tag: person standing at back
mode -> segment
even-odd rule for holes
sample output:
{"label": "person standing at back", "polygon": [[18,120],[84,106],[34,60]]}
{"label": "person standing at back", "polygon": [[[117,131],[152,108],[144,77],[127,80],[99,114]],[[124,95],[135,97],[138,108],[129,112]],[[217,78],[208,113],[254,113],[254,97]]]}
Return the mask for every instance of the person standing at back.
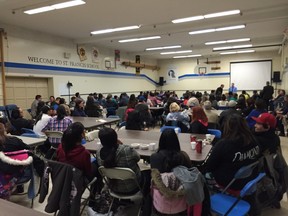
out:
{"label": "person standing at back", "polygon": [[270,85],[270,83],[268,80],[266,83],[266,86],[263,87],[262,95],[261,95],[263,100],[266,102],[266,107],[268,111],[269,101],[269,100],[273,98],[273,96],[272,96],[274,93],[274,87]]}
{"label": "person standing at back", "polygon": [[236,93],[237,93],[237,87],[233,84],[235,83],[232,83],[230,89],[229,87],[229,92]]}
{"label": "person standing at back", "polygon": [[37,108],[39,101],[43,100],[42,99],[41,95],[36,95],[35,98],[36,99],[32,102],[31,107],[31,115],[34,120],[37,116]]}
{"label": "person standing at back", "polygon": [[216,96],[219,95],[221,96],[223,92],[224,84],[221,84],[220,87],[217,88],[215,94]]}

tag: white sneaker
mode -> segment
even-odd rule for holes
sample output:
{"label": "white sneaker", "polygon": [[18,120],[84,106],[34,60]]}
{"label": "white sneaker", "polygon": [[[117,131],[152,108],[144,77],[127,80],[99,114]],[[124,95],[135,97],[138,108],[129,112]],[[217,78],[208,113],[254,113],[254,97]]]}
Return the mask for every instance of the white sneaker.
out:
{"label": "white sneaker", "polygon": [[109,215],[107,213],[105,214],[99,213],[95,211],[90,207],[88,207],[87,210],[87,215],[90,216],[109,216],[113,216],[113,212],[111,211],[109,214]]}

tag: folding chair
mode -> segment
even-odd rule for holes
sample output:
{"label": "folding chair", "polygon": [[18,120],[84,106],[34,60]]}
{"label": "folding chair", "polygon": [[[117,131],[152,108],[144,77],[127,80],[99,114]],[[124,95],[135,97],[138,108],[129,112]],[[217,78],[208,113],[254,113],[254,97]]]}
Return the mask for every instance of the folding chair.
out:
{"label": "folding chair", "polygon": [[[46,136],[49,138],[54,138],[61,139],[63,135],[63,132],[59,131],[52,131],[46,130],[48,131],[45,131]],[[53,153],[51,153],[51,158],[47,158],[49,159],[53,159],[55,157],[56,151],[58,147],[59,146],[53,146],[51,143],[51,147],[49,151],[53,151]]]}
{"label": "folding chair", "polygon": [[[109,193],[112,197],[112,201],[108,211],[107,215],[109,215],[115,198],[118,199],[132,199],[140,196],[142,200],[143,197],[142,190],[137,180],[137,177],[133,170],[129,168],[116,167],[112,168],[105,168],[102,166],[98,168],[99,172],[104,180],[104,181],[107,186],[109,190]],[[126,195],[121,193],[121,194],[118,193],[112,190],[111,187],[110,180],[123,180],[121,181],[128,180],[134,180],[135,183],[139,189],[139,191],[131,195],[132,194]],[[138,215],[140,214],[141,210],[141,208],[139,208]]]}
{"label": "folding chair", "polygon": [[[62,184],[59,188],[59,184],[53,184],[51,193],[49,195],[48,201],[46,206],[45,211],[49,213],[55,213],[54,216],[59,210],[59,215],[64,215],[77,216],[82,214],[84,209],[88,203],[91,193],[88,198],[82,198],[83,193],[87,188],[90,192],[92,191],[91,187],[96,180],[96,176],[92,181],[89,182],[84,175],[82,171],[69,164],[48,160],[46,162],[45,171],[41,183],[39,202],[43,203],[49,190],[49,173],[51,176],[52,182],[61,182]],[[80,211],[81,204],[84,205]],[[85,201],[81,203],[81,199]]]}
{"label": "folding chair", "polygon": [[9,121],[11,119],[11,115],[12,111],[13,110],[17,108],[17,105],[15,104],[10,104],[5,106],[6,110],[6,111],[8,115]]}
{"label": "folding chair", "polygon": [[0,118],[5,119],[4,123],[8,121],[8,116],[7,111],[5,107],[6,106],[0,106]]}
{"label": "folding chair", "polygon": [[16,184],[18,186],[25,184],[29,182],[28,189],[26,193],[16,194],[12,194],[15,195],[26,195],[27,193],[28,198],[31,199],[31,203],[30,207],[33,208],[34,204],[34,198],[37,196],[35,190],[35,186],[34,171],[33,164],[31,164],[25,169],[24,174],[25,172],[24,176],[17,181]]}
{"label": "folding chair", "polygon": [[119,122],[118,130],[120,130],[123,126],[125,128],[127,123],[128,122],[124,121],[120,123]]}
{"label": "folding chair", "polygon": [[263,173],[259,173],[259,175],[254,179],[248,182],[240,192],[240,195],[237,197],[233,197],[233,196],[221,193],[218,193],[211,196],[211,210],[219,215],[228,216],[242,216],[246,215],[249,211],[251,207],[249,203],[241,199],[245,196],[253,194],[256,191],[257,187],[257,183],[267,174]]}
{"label": "folding chair", "polygon": [[[19,151],[5,152],[6,153],[1,152],[1,165],[7,165],[2,167],[1,166],[0,174],[1,178],[0,182],[1,186],[1,197],[9,198],[10,194],[14,187],[22,185],[29,182],[28,192],[19,194],[13,194],[16,195],[28,195],[28,198],[32,200],[31,203],[31,208],[33,208],[33,201],[35,197],[35,192],[33,161],[32,157],[28,155],[28,150],[17,150]],[[9,194],[5,192],[10,191]],[[4,170],[1,169],[5,166]]]}
{"label": "folding chair", "polygon": [[87,141],[92,141],[98,138],[98,136],[99,130],[92,130],[94,131],[89,131],[91,132],[86,133],[85,137]]}

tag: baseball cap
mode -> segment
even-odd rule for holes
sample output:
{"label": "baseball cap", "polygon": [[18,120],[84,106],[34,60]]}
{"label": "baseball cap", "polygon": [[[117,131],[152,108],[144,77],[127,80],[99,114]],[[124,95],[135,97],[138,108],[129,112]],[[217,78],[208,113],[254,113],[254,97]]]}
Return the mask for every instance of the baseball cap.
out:
{"label": "baseball cap", "polygon": [[268,113],[263,113],[261,114],[257,117],[252,117],[252,119],[256,121],[258,123],[262,124],[266,124],[270,126],[270,128],[275,128],[276,126],[276,119],[272,114]]}
{"label": "baseball cap", "polygon": [[141,102],[146,101],[146,98],[143,96],[141,96],[137,99]]}

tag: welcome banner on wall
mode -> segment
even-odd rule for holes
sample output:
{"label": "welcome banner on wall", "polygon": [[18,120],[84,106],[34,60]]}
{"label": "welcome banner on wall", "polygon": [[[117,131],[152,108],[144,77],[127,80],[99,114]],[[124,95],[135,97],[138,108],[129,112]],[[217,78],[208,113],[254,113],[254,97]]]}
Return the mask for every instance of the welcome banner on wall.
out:
{"label": "welcome banner on wall", "polygon": [[29,62],[34,63],[46,65],[54,65],[58,66],[75,67],[80,68],[95,69],[100,69],[98,64],[94,64],[90,63],[79,62],[68,60],[62,60],[49,58],[37,57],[33,56],[29,56],[27,57]]}

